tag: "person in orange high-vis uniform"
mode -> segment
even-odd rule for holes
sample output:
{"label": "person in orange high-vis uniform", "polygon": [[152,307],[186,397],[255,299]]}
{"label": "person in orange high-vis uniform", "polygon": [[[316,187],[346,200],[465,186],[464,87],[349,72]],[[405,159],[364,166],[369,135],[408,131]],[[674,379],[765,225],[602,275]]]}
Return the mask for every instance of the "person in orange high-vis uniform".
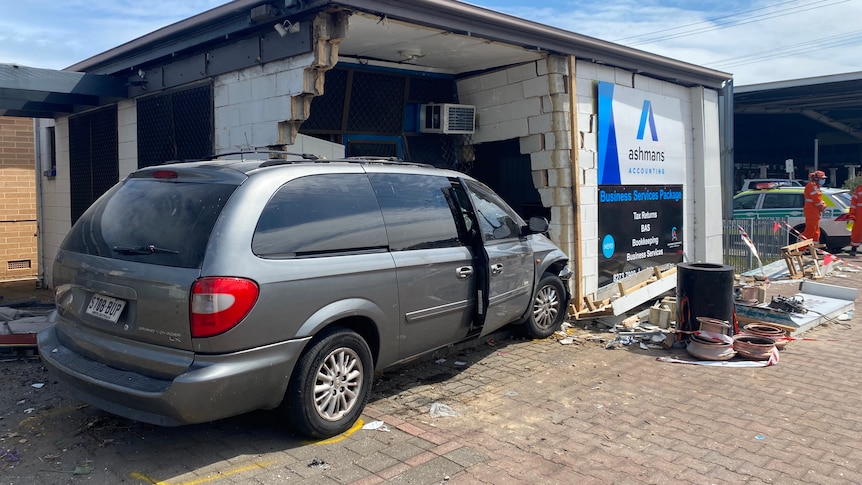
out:
{"label": "person in orange high-vis uniform", "polygon": [[825,183],[825,172],[818,170],[809,174],[809,181],[804,190],[804,203],[803,212],[805,220],[805,229],[802,235],[816,243],[819,243],[820,237],[820,221],[822,212],[825,210],[826,206],[822,198],[821,186]]}
{"label": "person in orange high-vis uniform", "polygon": [[862,242],[862,220],[858,224],[856,223],[857,215],[862,217],[862,185],[860,185],[855,188],[851,197],[851,202],[849,210],[850,218],[854,222],[850,238],[851,244],[850,255],[855,256],[858,248]]}

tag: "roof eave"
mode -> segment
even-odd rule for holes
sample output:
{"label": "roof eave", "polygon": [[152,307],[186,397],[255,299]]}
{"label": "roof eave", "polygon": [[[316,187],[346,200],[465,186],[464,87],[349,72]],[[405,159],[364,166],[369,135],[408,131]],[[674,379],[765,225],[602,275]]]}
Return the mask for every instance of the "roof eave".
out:
{"label": "roof eave", "polygon": [[315,4],[329,4],[387,16],[391,18],[464,34],[570,55],[582,59],[619,67],[688,85],[701,85],[713,88],[720,88],[732,78],[732,74],[711,69],[620,45],[512,16],[477,6],[448,0],[413,0],[406,2],[399,0],[328,0],[310,3]]}
{"label": "roof eave", "polygon": [[[299,3],[294,7],[281,9],[284,13],[293,15],[332,6],[361,11],[430,27],[573,56],[582,59],[618,67],[691,86],[696,84],[719,89],[732,78],[732,74],[714,70],[515,17],[477,6],[450,0],[343,0],[309,0]],[[215,39],[252,26],[247,21],[244,25],[240,14],[247,14],[251,8],[266,3],[266,0],[234,0],[234,1],[165,27],[68,67],[67,71],[95,72],[109,74],[148,61],[147,54],[134,55],[162,45],[158,55],[165,55],[171,47],[168,41],[192,30],[205,28],[234,17],[234,22],[186,40],[186,44]]]}

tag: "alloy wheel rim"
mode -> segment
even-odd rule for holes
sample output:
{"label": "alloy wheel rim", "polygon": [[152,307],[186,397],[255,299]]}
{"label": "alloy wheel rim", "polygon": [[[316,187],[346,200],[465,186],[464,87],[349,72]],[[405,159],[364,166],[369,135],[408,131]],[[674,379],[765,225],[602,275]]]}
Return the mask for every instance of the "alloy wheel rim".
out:
{"label": "alloy wheel rim", "polygon": [[537,326],[541,328],[548,328],[552,326],[556,319],[560,309],[560,303],[559,296],[555,288],[551,285],[547,285],[539,290],[534,300],[533,309],[533,317]]}
{"label": "alloy wheel rim", "polygon": [[362,362],[356,352],[348,348],[339,348],[332,351],[321,363],[317,371],[313,392],[315,409],[321,418],[328,421],[336,421],[341,419],[353,410],[359,400],[359,394],[363,384]]}

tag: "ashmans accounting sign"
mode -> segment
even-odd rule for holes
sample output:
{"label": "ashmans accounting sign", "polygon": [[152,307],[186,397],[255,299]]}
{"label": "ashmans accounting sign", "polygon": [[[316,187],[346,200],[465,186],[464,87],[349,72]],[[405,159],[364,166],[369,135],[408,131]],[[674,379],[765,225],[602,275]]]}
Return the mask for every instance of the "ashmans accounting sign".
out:
{"label": "ashmans accounting sign", "polygon": [[684,127],[680,100],[637,90],[600,81],[598,88],[598,185],[671,185],[684,183],[685,149]]}

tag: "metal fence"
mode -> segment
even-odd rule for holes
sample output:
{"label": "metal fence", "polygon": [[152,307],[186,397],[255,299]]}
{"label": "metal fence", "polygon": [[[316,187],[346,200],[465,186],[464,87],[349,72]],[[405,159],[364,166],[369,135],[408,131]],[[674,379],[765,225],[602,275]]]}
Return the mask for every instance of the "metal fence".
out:
{"label": "metal fence", "polygon": [[723,232],[724,264],[735,266],[735,273],[743,273],[759,267],[758,263],[751,250],[745,243],[739,231],[740,226],[749,235],[764,265],[782,259],[780,248],[790,243],[789,235],[787,231],[781,227],[776,230],[776,222],[782,224],[787,219],[732,219],[723,221]]}

